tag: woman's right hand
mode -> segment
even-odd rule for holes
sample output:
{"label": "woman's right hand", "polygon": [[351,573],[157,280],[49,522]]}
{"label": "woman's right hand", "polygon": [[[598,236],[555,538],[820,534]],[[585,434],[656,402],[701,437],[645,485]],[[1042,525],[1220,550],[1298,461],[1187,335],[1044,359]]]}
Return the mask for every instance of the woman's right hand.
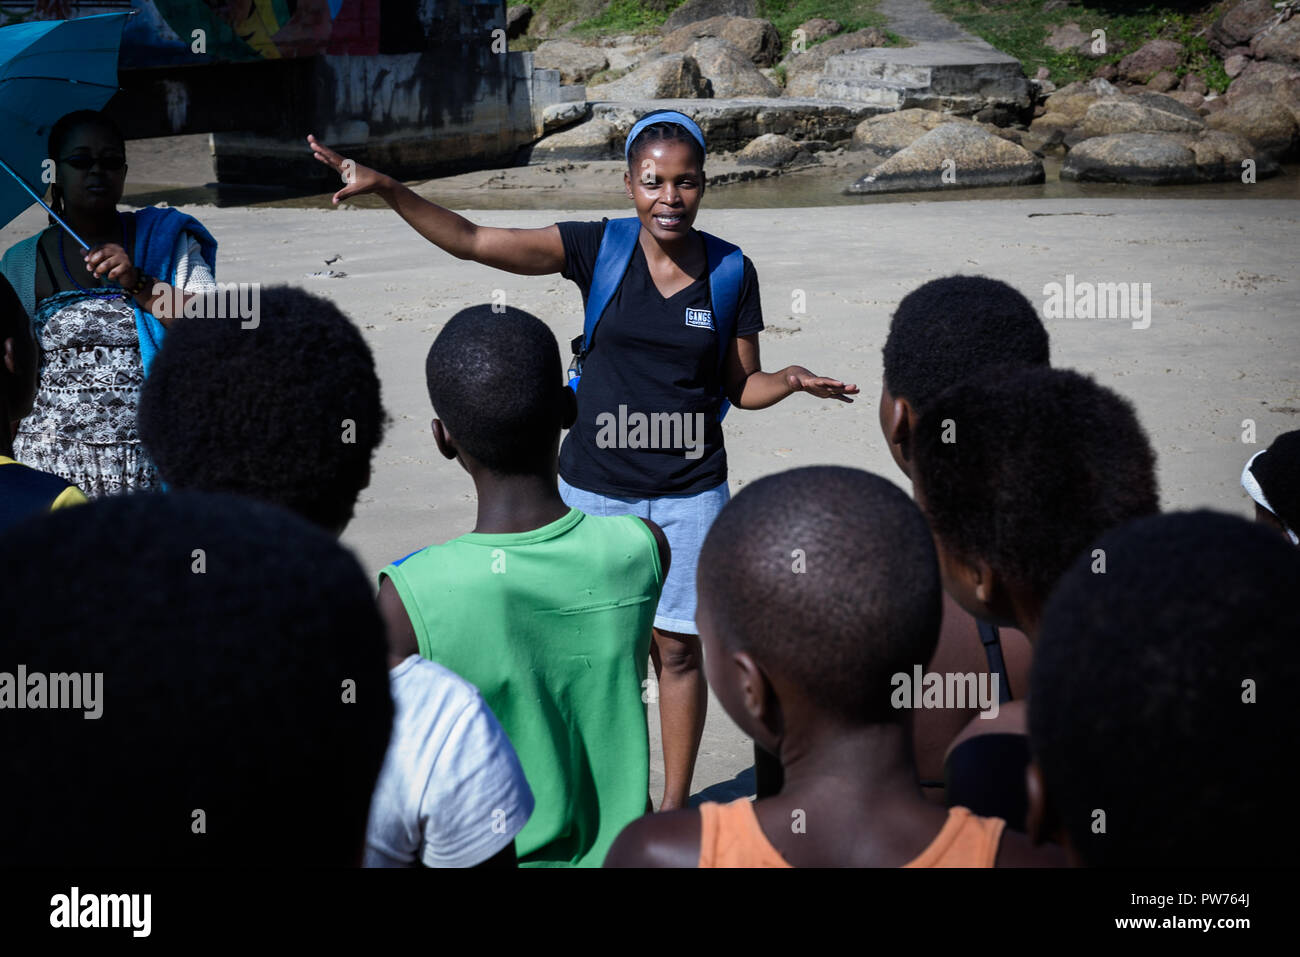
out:
{"label": "woman's right hand", "polygon": [[384,191],[392,182],[391,178],[375,170],[344,158],[334,151],[318,142],[313,135],[309,134],[307,139],[316,159],[337,171],[346,185],[333,195],[333,204],[338,204],[341,200],[368,193]]}

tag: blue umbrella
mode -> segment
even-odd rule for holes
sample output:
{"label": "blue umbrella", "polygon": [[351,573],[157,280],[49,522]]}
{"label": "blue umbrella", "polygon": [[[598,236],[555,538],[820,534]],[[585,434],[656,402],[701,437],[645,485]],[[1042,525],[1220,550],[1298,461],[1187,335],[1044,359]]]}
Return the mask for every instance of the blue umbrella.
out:
{"label": "blue umbrella", "polygon": [[90,247],[40,199],[46,188],[42,175],[50,129],[61,116],[79,109],[101,110],[117,91],[117,63],[123,25],[135,11],[59,21],[39,21],[0,27],[0,166],[11,178],[0,177],[0,224],[7,224],[35,202],[39,202],[84,249]]}

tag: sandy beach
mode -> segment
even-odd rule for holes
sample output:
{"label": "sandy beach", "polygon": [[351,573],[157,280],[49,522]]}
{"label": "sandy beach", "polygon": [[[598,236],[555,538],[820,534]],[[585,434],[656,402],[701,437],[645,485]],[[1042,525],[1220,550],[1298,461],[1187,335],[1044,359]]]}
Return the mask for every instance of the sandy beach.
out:
{"label": "sandy beach", "polygon": [[[860,385],[863,396],[853,406],[796,396],[762,413],[733,412],[726,421],[732,493],[762,475],[806,464],[851,464],[902,482],[879,435],[880,351],[892,311],[901,297],[925,280],[960,271],[1005,279],[1041,306],[1048,283],[1149,282],[1152,304],[1148,329],[1124,319],[1047,319],[1054,364],[1090,373],[1134,402],[1157,451],[1163,505],[1168,509],[1212,507],[1249,517],[1254,512],[1237,482],[1245,460],[1281,432],[1300,427],[1300,280],[1296,274],[1300,199],[1259,202],[1169,199],[999,200],[778,209],[703,209],[696,225],[740,244],[757,266],[767,330],[761,338],[767,370],[795,362]],[[537,314],[556,332],[567,360],[567,342],[582,326],[578,288],[559,276],[521,277],[458,261],[425,242],[388,211],[244,208],[186,207],[219,238],[218,279],[229,282],[296,283],[333,299],[358,322],[376,354],[392,424],[345,540],[369,572],[409,552],[468,530],[473,524],[475,494],[466,473],[436,454],[429,432],[431,413],[423,379],[424,354],[439,328],[456,310],[505,292],[506,302]],[[712,700],[692,792],[718,797],[744,793],[751,756],[748,742]],[[531,227],[564,220],[628,215],[624,207],[607,210],[458,211],[486,225]],[[2,249],[45,224],[39,207],[0,230]],[[651,709],[653,794],[663,788],[655,709]],[[307,279],[335,255],[344,279]],[[1257,445],[1242,444],[1243,420],[1255,422]],[[793,311],[801,290],[807,310]]]}

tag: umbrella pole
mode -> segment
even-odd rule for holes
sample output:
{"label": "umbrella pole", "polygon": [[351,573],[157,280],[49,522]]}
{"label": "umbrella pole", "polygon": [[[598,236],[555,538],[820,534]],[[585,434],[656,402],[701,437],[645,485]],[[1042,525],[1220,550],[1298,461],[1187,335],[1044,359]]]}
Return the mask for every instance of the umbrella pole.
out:
{"label": "umbrella pole", "polygon": [[47,211],[54,220],[85,250],[89,251],[90,247],[67,223],[46,204],[4,160],[0,158],[0,168],[9,173],[28,194]]}

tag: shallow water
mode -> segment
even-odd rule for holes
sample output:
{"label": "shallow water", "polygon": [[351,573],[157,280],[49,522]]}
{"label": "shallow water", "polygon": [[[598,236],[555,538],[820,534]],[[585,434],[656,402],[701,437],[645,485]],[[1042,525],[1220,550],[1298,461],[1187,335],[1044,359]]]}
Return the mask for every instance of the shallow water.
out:
{"label": "shallow water", "polygon": [[[712,208],[782,208],[1013,199],[1127,198],[1132,199],[1300,199],[1300,164],[1285,165],[1280,175],[1251,184],[1232,182],[1157,187],[1071,182],[1059,180],[1060,157],[1045,159],[1046,182],[1034,186],[962,188],[865,196],[844,194],[843,189],[861,174],[851,166],[808,170],[785,175],[712,186],[707,201]],[[420,194],[451,208],[476,209],[608,209],[626,202],[622,188],[580,191],[574,188],[541,188],[438,191],[437,181],[427,181],[419,187]],[[129,183],[123,201],[133,205],[151,205],[161,201],[174,205],[201,205],[300,208],[331,208],[331,193],[303,195],[272,187],[138,185],[133,189]],[[352,202],[358,207],[384,208],[383,201],[367,195]]]}

